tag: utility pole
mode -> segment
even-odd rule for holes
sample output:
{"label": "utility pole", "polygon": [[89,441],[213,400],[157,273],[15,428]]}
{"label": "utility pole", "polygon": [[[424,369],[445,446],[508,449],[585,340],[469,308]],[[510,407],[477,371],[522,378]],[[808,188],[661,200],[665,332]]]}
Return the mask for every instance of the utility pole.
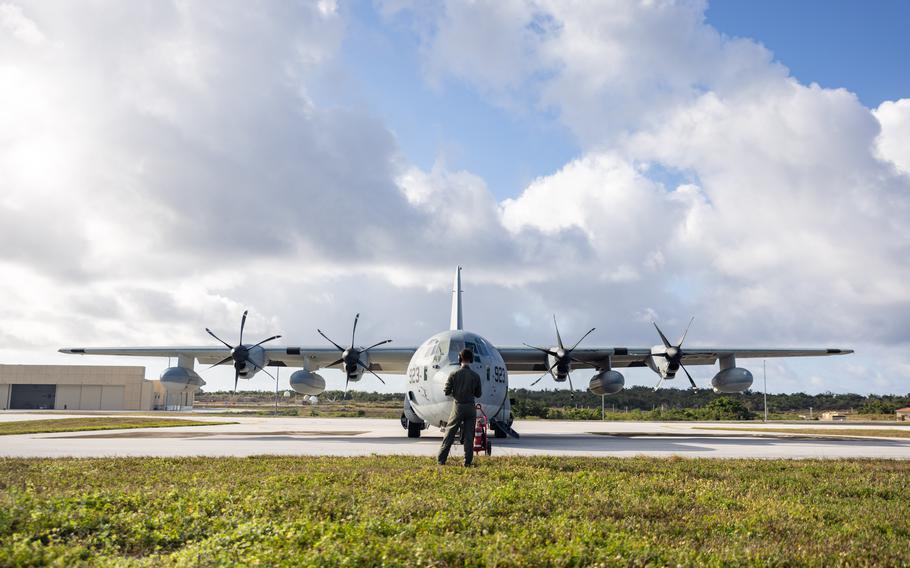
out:
{"label": "utility pole", "polygon": [[278,414],[279,379],[280,375],[280,367],[276,367],[276,378],[275,401],[275,409],[274,413],[276,417]]}
{"label": "utility pole", "polygon": [[767,395],[766,367],[766,360],[763,360],[763,379],[764,385],[763,389],[764,407],[764,422],[766,423],[768,420]]}

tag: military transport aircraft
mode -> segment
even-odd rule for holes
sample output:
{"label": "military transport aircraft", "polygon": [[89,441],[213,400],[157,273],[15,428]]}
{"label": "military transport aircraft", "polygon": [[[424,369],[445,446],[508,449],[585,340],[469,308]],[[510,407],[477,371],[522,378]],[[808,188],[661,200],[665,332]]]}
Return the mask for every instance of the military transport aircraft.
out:
{"label": "military transport aircraft", "polygon": [[841,355],[854,352],[846,349],[683,348],[686,332],[674,345],[654,323],[662,344],[647,348],[613,347],[579,347],[580,342],[595,329],[590,330],[570,347],[565,345],[556,326],[556,345],[548,348],[525,345],[521,347],[496,347],[482,337],[463,329],[461,270],[458,266],[454,279],[450,329],[436,334],[417,347],[381,347],[392,340],[383,340],[364,348],[356,345],[356,331],[359,315],[355,316],[350,346],[343,346],[317,330],[332,347],[289,346],[279,347],[263,345],[281,337],[276,335],[253,344],[242,342],[247,312],[242,315],[239,343],[231,345],[206,329],[222,346],[206,347],[64,348],[60,352],[74,354],[177,358],[177,366],[168,368],[161,375],[162,384],[170,391],[197,390],[206,383],[194,370],[195,362],[215,366],[232,363],[235,369],[235,392],[239,379],[249,379],[261,370],[271,376],[266,367],[299,367],[290,377],[290,388],[303,395],[319,395],[326,389],[326,381],[316,371],[322,368],[341,368],[346,374],[345,393],[349,382],[360,381],[366,371],[384,382],[377,372],[407,375],[407,390],[403,403],[402,424],[414,439],[429,425],[443,427],[451,411],[451,400],[443,392],[446,379],[458,366],[457,354],[464,348],[470,348],[476,356],[472,368],[482,377],[482,394],[480,402],[498,437],[519,436],[511,427],[508,373],[544,373],[532,385],[549,375],[559,384],[567,380],[573,390],[570,374],[573,368],[586,367],[596,370],[587,387],[593,394],[617,394],[624,386],[624,377],[616,368],[647,366],[659,375],[658,387],[666,380],[672,380],[681,368],[693,389],[697,387],[685,365],[712,365],[719,360],[719,371],[711,381],[715,392],[736,393],[746,391],[753,382],[752,373],[736,364],[736,358],[761,358]]}

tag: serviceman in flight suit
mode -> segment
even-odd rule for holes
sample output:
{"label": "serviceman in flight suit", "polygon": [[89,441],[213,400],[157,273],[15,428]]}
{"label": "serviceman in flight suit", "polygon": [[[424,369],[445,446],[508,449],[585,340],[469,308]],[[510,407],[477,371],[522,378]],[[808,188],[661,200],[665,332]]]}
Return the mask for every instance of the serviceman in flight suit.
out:
{"label": "serviceman in flight suit", "polygon": [[448,377],[444,390],[445,395],[454,397],[453,408],[447,426],[447,430],[437,457],[437,461],[440,466],[445,464],[459,426],[463,434],[465,457],[464,466],[471,467],[473,460],[473,442],[476,417],[475,398],[481,397],[481,380],[478,374],[471,369],[470,365],[474,360],[474,353],[469,349],[463,349],[459,354],[459,361],[462,367]]}

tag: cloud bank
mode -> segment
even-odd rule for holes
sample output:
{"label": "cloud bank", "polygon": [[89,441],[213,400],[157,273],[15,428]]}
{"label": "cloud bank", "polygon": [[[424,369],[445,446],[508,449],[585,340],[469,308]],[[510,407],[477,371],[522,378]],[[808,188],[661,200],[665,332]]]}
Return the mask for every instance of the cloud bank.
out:
{"label": "cloud bank", "polygon": [[[910,342],[910,228],[910,105],[907,98],[868,109],[849,91],[801,84],[759,42],[725,36],[705,23],[703,2],[507,2],[380,5],[384,26],[406,21],[418,39],[426,80],[440,89],[464,83],[508,113],[554,113],[577,140],[583,152],[563,167],[498,201],[476,173],[449,170],[442,161],[427,171],[414,166],[398,147],[393,130],[365,106],[336,104],[327,94],[345,88],[342,50],[351,9],[328,3],[93,3],[89,5],[0,4],[0,222],[3,310],[5,360],[71,362],[48,355],[63,344],[205,344],[204,325],[231,334],[244,307],[252,308],[251,333],[283,332],[290,343],[316,344],[315,326],[344,335],[354,312],[364,312],[363,334],[412,344],[446,326],[451,269],[465,265],[466,324],[499,344],[551,341],[550,314],[556,312],[568,333],[597,325],[596,344],[650,345],[657,339],[647,323],[651,316],[679,328],[696,313],[691,343],[842,346],[866,352],[851,360],[776,365],[780,390],[905,391],[910,372],[900,357]],[[209,384],[225,387],[230,380],[215,373]],[[632,380],[651,384],[651,375],[629,373]]]}

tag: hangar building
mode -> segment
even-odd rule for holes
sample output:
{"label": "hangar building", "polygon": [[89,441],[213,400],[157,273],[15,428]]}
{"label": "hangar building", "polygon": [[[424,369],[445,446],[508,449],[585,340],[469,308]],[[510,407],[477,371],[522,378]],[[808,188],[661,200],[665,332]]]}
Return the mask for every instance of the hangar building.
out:
{"label": "hangar building", "polygon": [[23,365],[0,365],[0,409],[108,410],[131,410],[184,409],[193,406],[194,392],[168,393],[159,381],[145,380],[145,367],[137,366]]}

